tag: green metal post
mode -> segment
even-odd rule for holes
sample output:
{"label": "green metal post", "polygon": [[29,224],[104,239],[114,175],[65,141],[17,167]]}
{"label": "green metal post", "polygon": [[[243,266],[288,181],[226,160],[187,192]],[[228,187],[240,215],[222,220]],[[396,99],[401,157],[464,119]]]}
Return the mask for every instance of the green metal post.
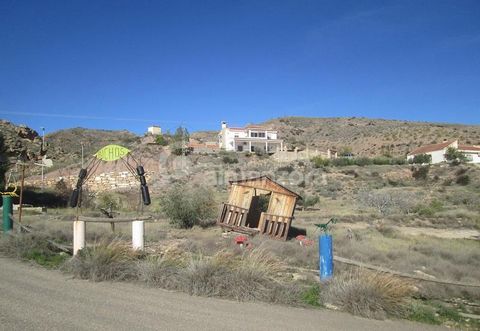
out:
{"label": "green metal post", "polygon": [[9,195],[3,195],[3,232],[6,233],[12,230],[13,228],[13,223],[12,216],[13,218],[12,209],[12,197]]}

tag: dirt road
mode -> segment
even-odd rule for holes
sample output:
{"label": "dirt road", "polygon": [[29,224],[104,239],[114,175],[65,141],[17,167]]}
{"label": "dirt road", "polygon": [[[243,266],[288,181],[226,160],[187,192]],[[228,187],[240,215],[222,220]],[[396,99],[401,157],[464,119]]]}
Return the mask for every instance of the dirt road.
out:
{"label": "dirt road", "polygon": [[302,309],[256,303],[241,303],[217,299],[194,297],[185,294],[155,289],[145,288],[137,284],[119,283],[96,283],[72,279],[60,272],[47,270],[11,259],[0,258],[0,330],[239,330],[390,330],[435,330],[440,328],[403,321],[378,321],[359,318],[347,314],[325,310]]}

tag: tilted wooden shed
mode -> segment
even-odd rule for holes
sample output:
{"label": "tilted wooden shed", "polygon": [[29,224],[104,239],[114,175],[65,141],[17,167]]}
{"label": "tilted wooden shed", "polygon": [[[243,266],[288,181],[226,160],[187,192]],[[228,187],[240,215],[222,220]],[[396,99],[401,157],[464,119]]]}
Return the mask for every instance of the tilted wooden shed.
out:
{"label": "tilted wooden shed", "polygon": [[217,222],[221,227],[244,233],[253,234],[259,233],[264,234],[276,239],[286,240],[292,221],[297,200],[301,198],[299,195],[272,180],[267,176],[231,181],[230,193],[228,202],[223,204],[222,212]]}

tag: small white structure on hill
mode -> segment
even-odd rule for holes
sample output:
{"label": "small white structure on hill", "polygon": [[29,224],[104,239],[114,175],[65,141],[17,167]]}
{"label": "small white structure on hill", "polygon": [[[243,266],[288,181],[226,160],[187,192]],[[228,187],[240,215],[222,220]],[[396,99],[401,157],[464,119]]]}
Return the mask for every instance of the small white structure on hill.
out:
{"label": "small white structure on hill", "polygon": [[268,127],[255,125],[248,125],[244,128],[232,127],[228,127],[226,122],[221,122],[221,131],[219,132],[218,139],[219,147],[224,150],[228,151],[245,152],[251,152],[260,151],[268,153],[274,153],[278,148],[283,149],[283,140],[277,138],[277,130]]}
{"label": "small white structure on hill", "polygon": [[474,146],[464,145],[458,144],[458,140],[453,141],[444,141],[443,143],[437,144],[426,145],[418,148],[407,155],[407,160],[412,160],[417,155],[426,154],[431,156],[431,163],[434,164],[444,162],[446,162],[445,154],[446,154],[448,148],[452,147],[463,153],[467,157],[467,162],[474,163],[480,163],[480,146]]}
{"label": "small white structure on hill", "polygon": [[159,126],[154,125],[149,127],[148,126],[147,133],[153,135],[158,135],[162,134],[161,127]]}

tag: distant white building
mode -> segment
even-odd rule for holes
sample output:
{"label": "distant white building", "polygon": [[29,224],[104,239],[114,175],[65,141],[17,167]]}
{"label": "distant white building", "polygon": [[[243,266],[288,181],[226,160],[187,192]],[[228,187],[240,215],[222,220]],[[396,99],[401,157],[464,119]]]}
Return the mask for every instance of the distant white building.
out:
{"label": "distant white building", "polygon": [[263,126],[253,125],[248,125],[244,128],[232,127],[228,127],[226,122],[221,122],[221,131],[219,132],[218,139],[219,147],[224,150],[228,151],[245,152],[251,152],[260,151],[268,153],[273,153],[278,149],[283,150],[283,140],[277,138],[277,130]]}
{"label": "distant white building", "polygon": [[155,135],[159,135],[163,133],[162,132],[160,126],[154,126],[156,125],[148,127],[147,132],[149,134]]}
{"label": "distant white building", "polygon": [[434,164],[444,162],[446,162],[445,154],[446,154],[448,148],[452,147],[463,153],[467,157],[467,162],[474,163],[480,163],[480,146],[474,146],[464,145],[458,144],[458,140],[453,141],[444,141],[443,143],[437,144],[426,145],[418,148],[407,155],[407,160],[412,160],[417,155],[424,154],[431,155],[431,163]]}

